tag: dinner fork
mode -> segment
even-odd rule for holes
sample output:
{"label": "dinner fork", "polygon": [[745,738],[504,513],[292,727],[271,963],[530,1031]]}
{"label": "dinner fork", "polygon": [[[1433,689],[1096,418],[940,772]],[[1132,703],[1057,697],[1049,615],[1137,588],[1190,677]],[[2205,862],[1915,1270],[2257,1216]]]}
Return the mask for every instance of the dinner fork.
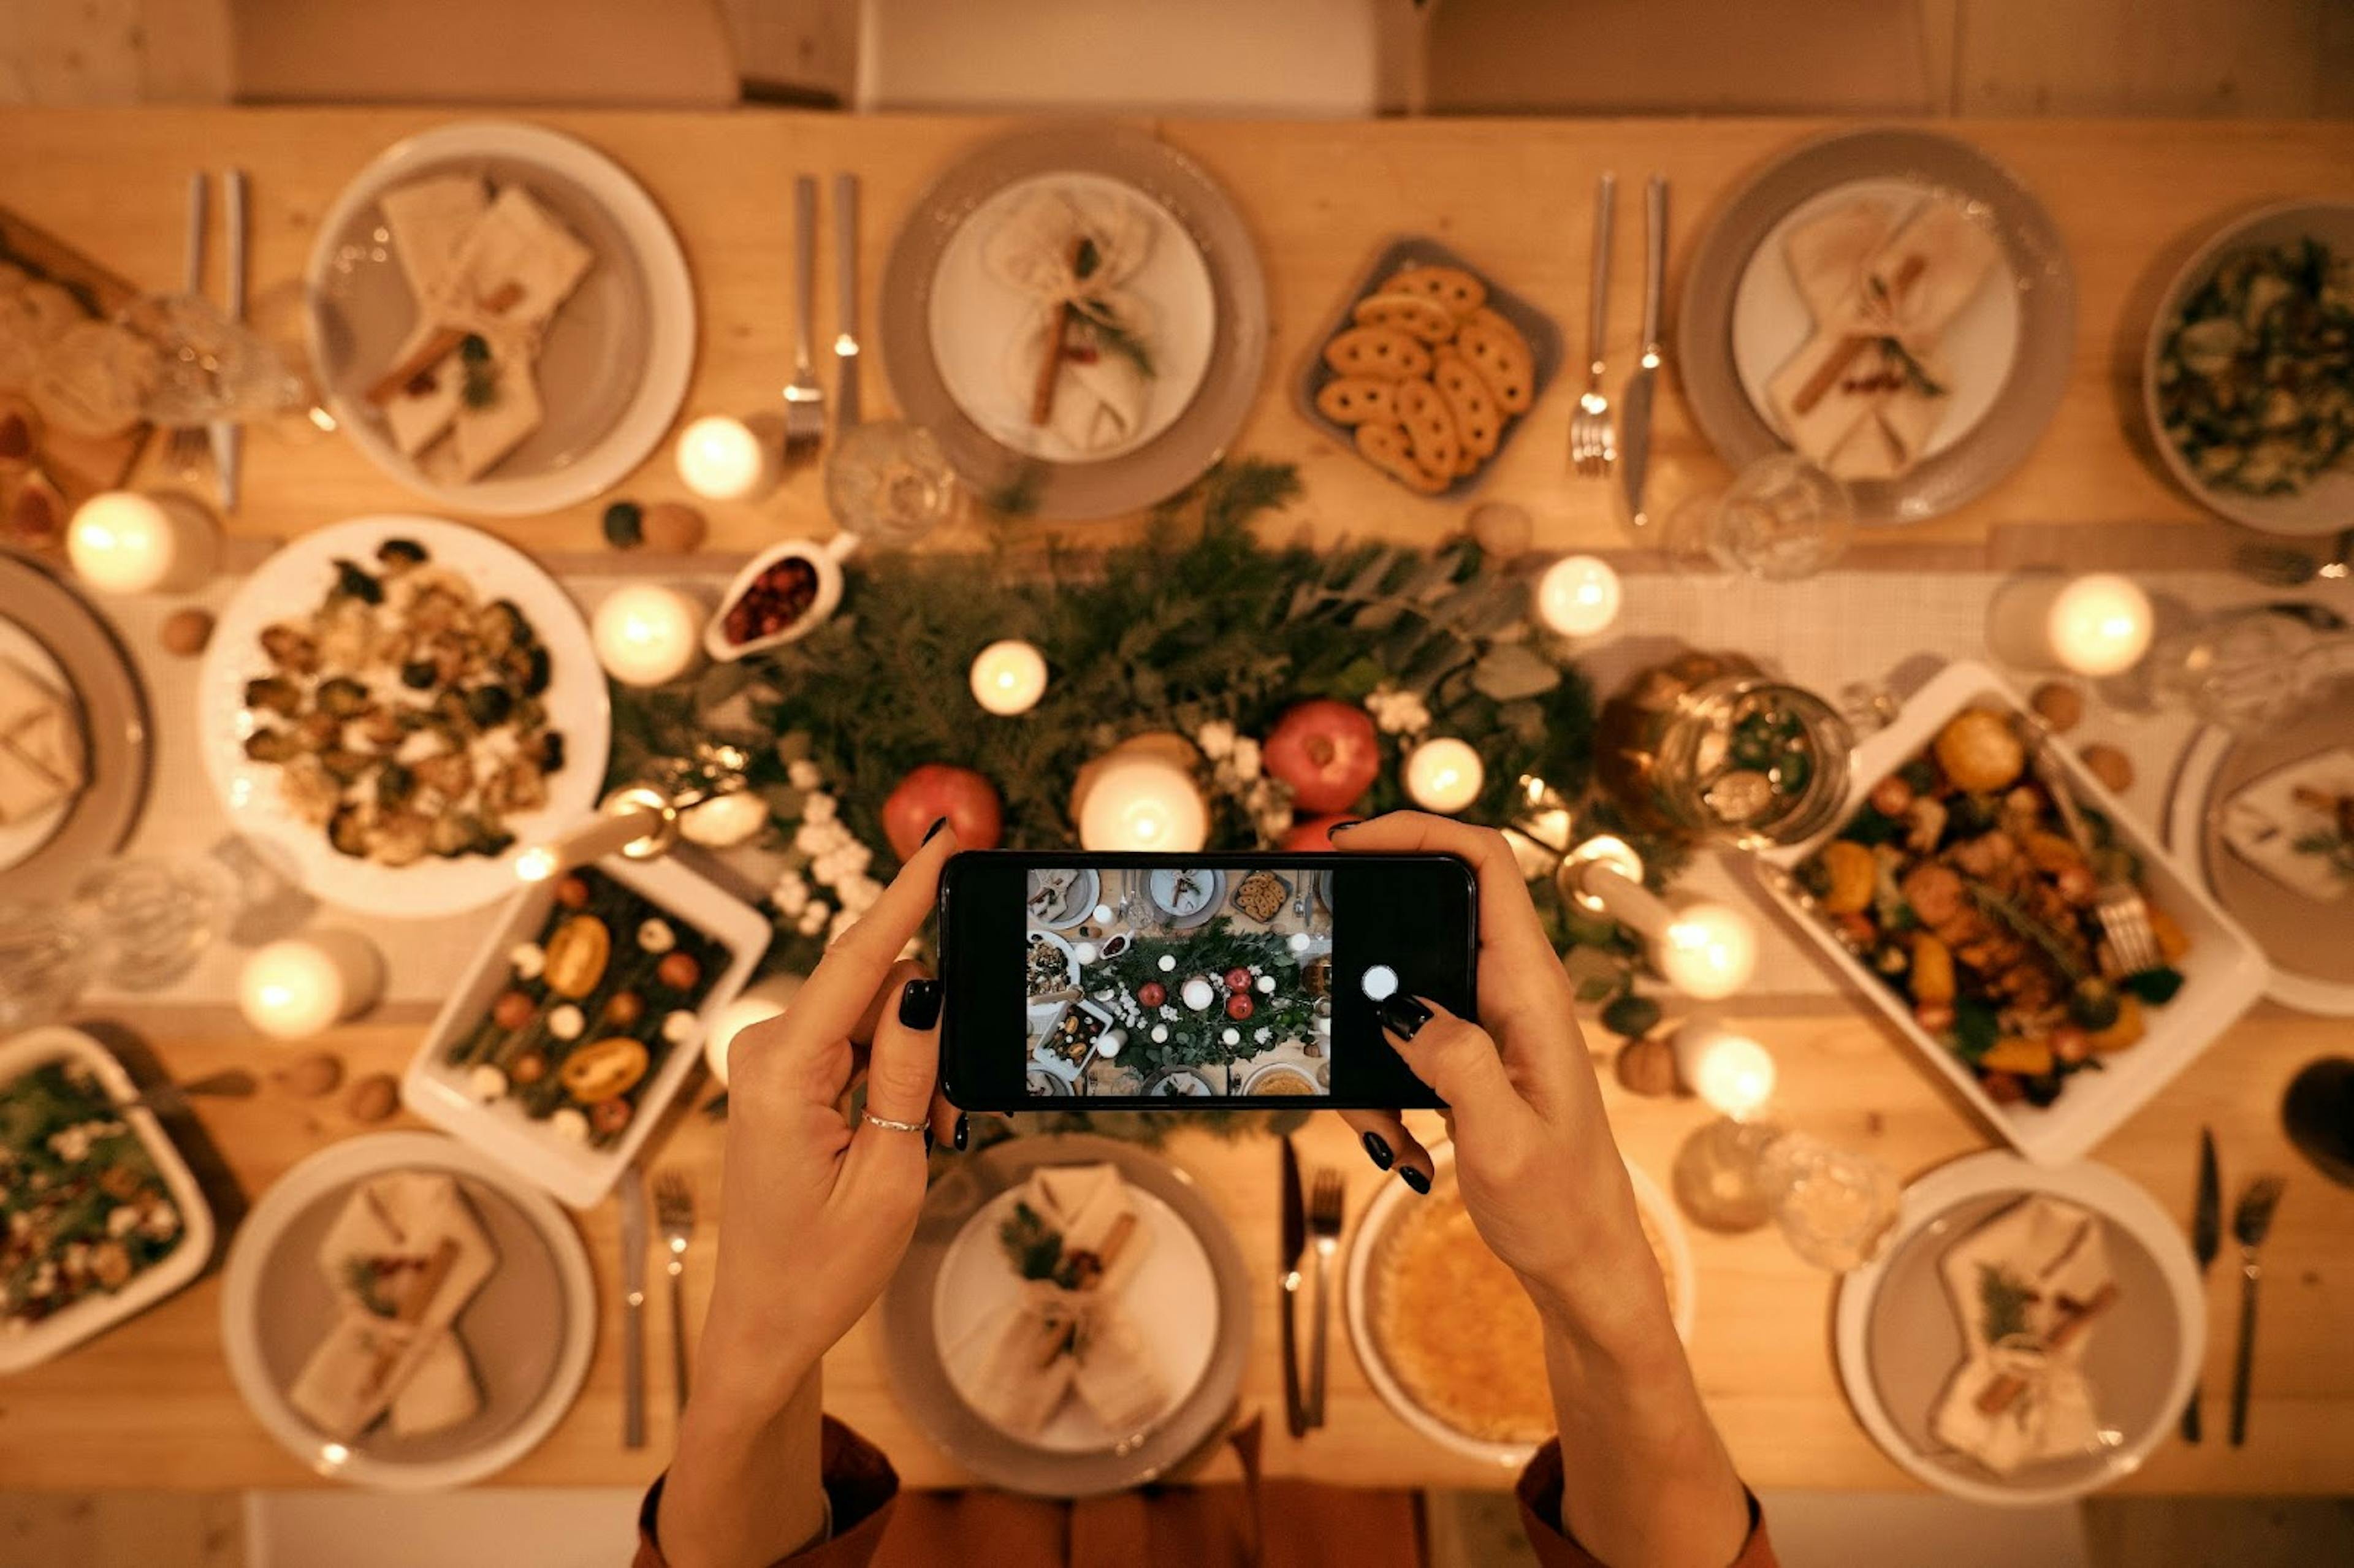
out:
{"label": "dinner fork", "polygon": [[2230,1430],[2230,1443],[2236,1447],[2244,1444],[2250,1391],[2253,1340],[2261,1272],[2257,1251],[2266,1237],[2285,1184],[2282,1177],[2267,1175],[2255,1178],[2243,1192],[2234,1210],[2232,1232],[2242,1249],[2242,1308],[2235,1354]]}
{"label": "dinner fork", "polygon": [[[2126,877],[2097,872],[2094,912],[2126,975],[2161,968],[2165,959],[2156,938],[2147,901],[2137,887]],[[2052,755],[2050,738],[2042,736],[2033,746],[2033,767],[2038,778],[2047,788],[2071,837],[2091,869],[2102,864],[2071,789]]]}
{"label": "dinner fork", "polygon": [[654,1186],[657,1220],[666,1248],[675,1398],[678,1409],[684,1411],[689,1393],[689,1368],[683,1302],[684,1255],[695,1228],[695,1205],[692,1192],[684,1178],[674,1171],[665,1171],[657,1177]]}
{"label": "dinner fork", "polygon": [[818,190],[815,176],[801,175],[796,180],[795,289],[797,332],[793,376],[782,390],[786,407],[785,451],[788,459],[807,455],[823,438],[825,421],[823,391],[815,373],[811,355],[814,339],[813,302]]}
{"label": "dinner fork", "polygon": [[1615,175],[1605,173],[1598,182],[1590,286],[1588,382],[1574,413],[1571,425],[1570,455],[1575,471],[1586,478],[1606,477],[1616,459],[1615,433],[1609,418],[1609,403],[1602,389],[1605,370],[1604,344],[1606,339]]}
{"label": "dinner fork", "polygon": [[[185,293],[200,297],[204,290],[208,222],[208,175],[200,169],[192,175],[189,191],[188,222],[185,250]],[[168,430],[164,456],[171,473],[183,480],[192,480],[199,472],[210,442],[209,433],[203,426],[176,426]]]}
{"label": "dinner fork", "polygon": [[1305,1425],[1311,1429],[1324,1425],[1331,1270],[1342,1226],[1344,1181],[1338,1171],[1329,1169],[1318,1171],[1310,1192],[1309,1226],[1316,1255],[1315,1285],[1308,1386],[1304,1401]]}

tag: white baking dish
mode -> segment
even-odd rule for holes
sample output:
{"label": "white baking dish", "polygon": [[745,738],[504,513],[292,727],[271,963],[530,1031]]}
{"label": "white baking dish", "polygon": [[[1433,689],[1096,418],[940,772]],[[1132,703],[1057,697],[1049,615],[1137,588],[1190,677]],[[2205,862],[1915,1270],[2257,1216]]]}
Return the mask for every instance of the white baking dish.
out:
{"label": "white baking dish", "polygon": [[1758,856],[1765,889],[1865,996],[1874,1002],[1988,1122],[2023,1155],[2041,1164],[2062,1165],[2086,1154],[2184,1069],[2264,993],[2270,969],[2259,948],[2161,847],[2158,839],[2086,769],[2065,744],[2052,748],[2079,800],[2103,811],[2144,863],[2144,884],[2153,900],[2179,923],[2191,945],[2178,968],[2185,981],[2170,1003],[2146,1009],[2147,1033],[2139,1044],[2103,1057],[2104,1071],[2073,1074],[2052,1106],[2001,1105],[1986,1094],[1965,1064],[1916,1023],[1903,998],[1864,967],[1819,916],[1807,910],[1780,876],[1847,824],[1874,785],[1927,747],[1950,717],[1980,705],[2018,714],[2027,706],[1992,670],[1977,662],[1956,661],[1906,702],[1889,725],[1858,745],[1846,800],[1832,829],[1799,845],[1769,851]]}

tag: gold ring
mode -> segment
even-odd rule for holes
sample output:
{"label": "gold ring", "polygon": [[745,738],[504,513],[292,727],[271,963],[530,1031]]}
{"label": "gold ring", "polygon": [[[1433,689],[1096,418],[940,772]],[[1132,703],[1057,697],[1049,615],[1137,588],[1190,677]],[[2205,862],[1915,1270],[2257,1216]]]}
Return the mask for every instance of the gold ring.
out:
{"label": "gold ring", "polygon": [[888,1131],[921,1134],[928,1131],[928,1123],[921,1121],[902,1121],[881,1118],[867,1110],[862,1110],[862,1116],[865,1122]]}

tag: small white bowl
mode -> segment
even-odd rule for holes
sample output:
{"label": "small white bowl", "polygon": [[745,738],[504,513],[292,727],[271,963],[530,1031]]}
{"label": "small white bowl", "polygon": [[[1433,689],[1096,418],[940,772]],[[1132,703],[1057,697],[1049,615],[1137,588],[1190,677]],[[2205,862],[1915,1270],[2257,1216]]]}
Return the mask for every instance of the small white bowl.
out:
{"label": "small white bowl", "polygon": [[[715,661],[730,662],[789,643],[808,634],[830,617],[842,600],[844,583],[842,564],[859,546],[859,535],[843,531],[825,542],[790,539],[755,556],[731,580],[704,631],[704,647]],[[728,638],[724,628],[728,612],[760,577],[776,565],[789,559],[806,560],[816,575],[816,592],[811,603],[796,622],[776,634],[739,643]]]}

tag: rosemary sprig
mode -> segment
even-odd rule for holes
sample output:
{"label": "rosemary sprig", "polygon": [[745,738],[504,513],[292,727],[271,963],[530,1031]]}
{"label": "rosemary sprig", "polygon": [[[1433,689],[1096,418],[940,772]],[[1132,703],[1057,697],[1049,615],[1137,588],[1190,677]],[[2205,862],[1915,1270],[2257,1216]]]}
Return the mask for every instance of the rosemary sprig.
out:
{"label": "rosemary sprig", "polygon": [[2023,911],[2010,899],[1980,884],[1971,883],[1967,892],[1984,913],[2043,950],[2073,985],[2087,978],[2089,973],[2081,956],[2049,927]]}
{"label": "rosemary sprig", "polygon": [[1142,377],[1150,378],[1157,375],[1150,347],[1098,300],[1084,297],[1073,301],[1073,312],[1086,323],[1098,346],[1129,360]]}
{"label": "rosemary sprig", "polygon": [[1894,365],[1913,388],[1926,397],[1944,397],[1948,390],[1931,376],[1897,337],[1890,335],[1879,338],[1878,345],[1886,358]]}

